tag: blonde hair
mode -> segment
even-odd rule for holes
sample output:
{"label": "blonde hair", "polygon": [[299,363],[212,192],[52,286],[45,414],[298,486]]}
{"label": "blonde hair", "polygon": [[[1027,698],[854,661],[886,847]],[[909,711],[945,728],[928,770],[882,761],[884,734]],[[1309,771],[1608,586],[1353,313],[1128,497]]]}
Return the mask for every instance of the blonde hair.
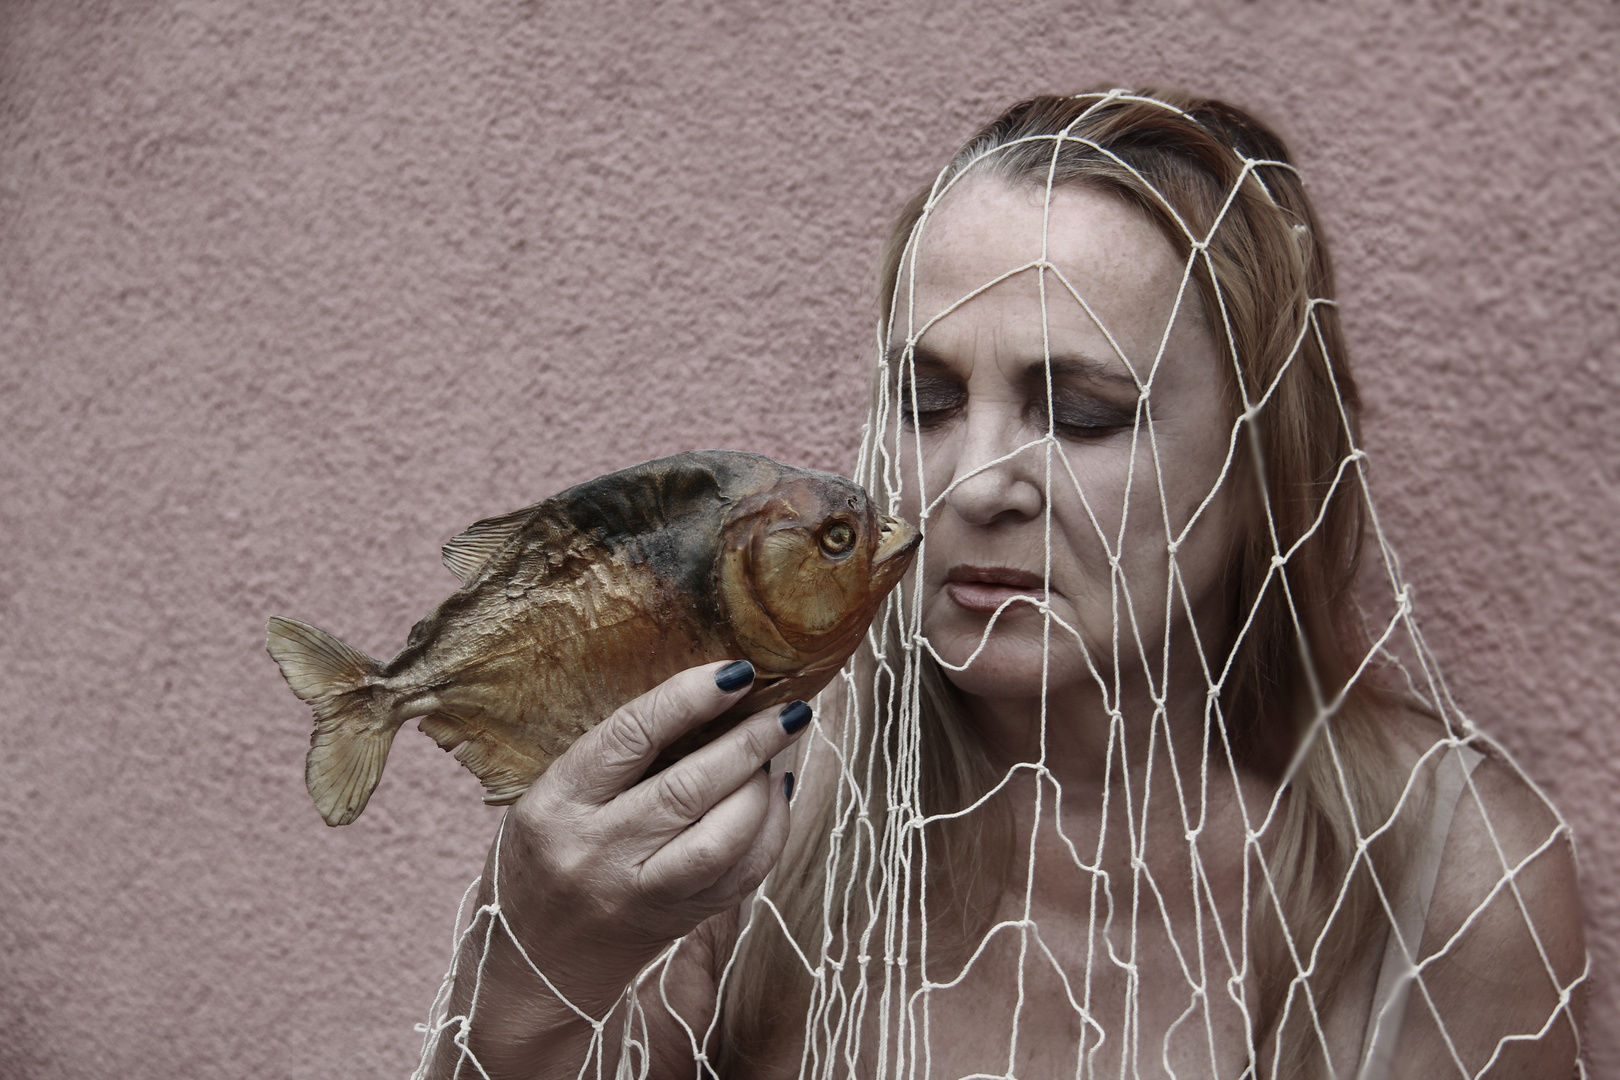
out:
{"label": "blonde hair", "polygon": [[[1389,818],[1404,779],[1383,728],[1404,706],[1358,667],[1370,651],[1352,600],[1365,513],[1359,484],[1335,482],[1354,450],[1359,402],[1334,306],[1332,268],[1317,218],[1281,139],[1252,116],[1218,101],[1152,90],[1034,98],[1014,106],[973,136],[934,183],[908,202],[889,236],[880,283],[885,341],[906,251],[932,199],[955,177],[973,168],[1012,184],[1079,186],[1112,194],[1143,214],[1191,264],[1202,307],[1232,376],[1225,387],[1232,421],[1269,392],[1265,405],[1243,416],[1247,436],[1228,482],[1252,483],[1257,511],[1224,579],[1240,626],[1229,627],[1230,668],[1218,699],[1224,737],[1236,762],[1287,787],[1281,817],[1267,861],[1276,890],[1255,907],[1253,936],[1260,994],[1251,1053],[1275,1034],[1274,1075],[1291,1077],[1320,1068],[1309,1011],[1288,1001],[1306,982],[1319,1011],[1333,999],[1353,955],[1377,939],[1382,911],[1356,841]],[[875,856],[873,843],[833,843],[833,802],[824,798],[773,876],[768,891],[793,937],[809,954],[875,915],[857,895],[841,926],[827,927],[822,891],[828,877],[851,881]],[[725,996],[725,1060],[744,1068],[780,1024],[799,1022],[810,992],[792,945],[768,925],[747,937]],[[999,873],[972,873],[1011,823],[994,802],[984,811],[929,825],[930,925],[965,946],[987,926]],[[922,734],[917,749],[924,814],[953,813],[983,795],[998,779],[958,705],[958,693],[925,653],[919,658]],[[865,784],[866,816],[880,820],[897,751],[892,723],[879,736],[844,742],[866,747],[848,766]],[[881,684],[896,673],[869,645],[855,661],[856,708],[829,719],[835,725],[880,725]],[[1369,853],[1386,885],[1397,879],[1405,845],[1392,827]],[[882,649],[899,640],[898,613],[873,630]],[[1333,739],[1309,738],[1313,720],[1330,711]],[[1316,963],[1307,979],[1289,950],[1290,940]]]}

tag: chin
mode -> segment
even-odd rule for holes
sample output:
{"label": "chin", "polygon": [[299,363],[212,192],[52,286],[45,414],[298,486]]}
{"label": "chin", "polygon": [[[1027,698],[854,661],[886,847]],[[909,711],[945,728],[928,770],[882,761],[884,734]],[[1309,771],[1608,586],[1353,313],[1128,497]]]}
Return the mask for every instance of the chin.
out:
{"label": "chin", "polygon": [[[977,657],[964,670],[943,669],[947,679],[962,692],[971,696],[1004,700],[1039,700],[1044,683],[1049,696],[1095,683],[1079,645],[1069,633],[1054,624],[1048,664],[1041,617],[1032,612],[1029,618],[1010,620],[1005,612]],[[963,665],[978,647],[984,629],[982,622],[973,628],[955,627],[928,634],[938,655],[952,665]]]}

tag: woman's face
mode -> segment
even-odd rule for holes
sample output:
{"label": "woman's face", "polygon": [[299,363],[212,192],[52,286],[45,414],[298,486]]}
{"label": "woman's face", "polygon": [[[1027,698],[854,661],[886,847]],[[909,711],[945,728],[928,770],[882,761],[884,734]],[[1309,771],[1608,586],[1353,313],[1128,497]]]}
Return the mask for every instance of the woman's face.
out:
{"label": "woman's face", "polygon": [[[1231,480],[1219,485],[1233,429],[1221,360],[1190,279],[1182,292],[1185,262],[1143,214],[1111,195],[1076,186],[1053,191],[1047,216],[1043,188],[984,177],[961,182],[936,208],[902,271],[890,350],[902,421],[899,435],[903,514],[923,523],[921,629],[947,665],[961,666],[978,650],[994,612],[1010,599],[1048,600],[1053,619],[1048,687],[1053,691],[1091,681],[1086,655],[1108,686],[1117,660],[1120,674],[1162,669],[1166,627],[1198,626],[1208,651],[1219,646],[1228,618],[1220,582],[1239,528]],[[978,659],[950,678],[969,694],[1017,699],[1040,694],[1045,650],[1042,613],[1032,603],[1016,600],[1001,611]],[[912,364],[904,359],[908,334],[917,335]]]}

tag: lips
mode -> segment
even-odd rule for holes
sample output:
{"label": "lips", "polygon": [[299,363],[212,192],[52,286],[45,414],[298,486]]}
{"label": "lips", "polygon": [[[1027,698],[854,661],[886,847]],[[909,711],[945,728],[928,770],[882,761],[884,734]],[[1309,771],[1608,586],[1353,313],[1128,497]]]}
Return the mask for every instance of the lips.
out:
{"label": "lips", "polygon": [[[993,613],[1011,597],[1024,596],[1038,601],[1047,596],[1043,576],[1028,571],[1004,567],[986,567],[959,565],[947,572],[944,588],[946,595],[962,609],[979,613]],[[1017,604],[1002,614],[1004,618],[1025,605]]]}

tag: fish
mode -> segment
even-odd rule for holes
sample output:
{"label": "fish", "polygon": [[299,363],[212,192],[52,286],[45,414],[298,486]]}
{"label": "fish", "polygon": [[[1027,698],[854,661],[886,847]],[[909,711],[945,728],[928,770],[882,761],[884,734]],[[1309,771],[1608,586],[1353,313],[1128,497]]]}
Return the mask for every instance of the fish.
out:
{"label": "fish", "polygon": [[819,692],[850,657],[911,562],[921,535],[908,522],[880,512],[865,490],[848,479],[737,451],[704,450],[657,459],[586,481],[527,508],[477,522],[443,546],[443,561],[463,584],[411,630],[404,649],[383,664],[314,626],[277,615],[266,624],[266,645],[292,692],[311,707],[316,720],[304,771],[309,795],[328,826],[348,825],[360,815],[375,790],[397,731],[409,719],[481,780],[489,805],[512,803],[580,736],[621,706],[684,669],[712,661],[746,659],[757,673],[749,693],[720,717],[685,735],[663,751],[650,773],[709,742],[750,714]]}

